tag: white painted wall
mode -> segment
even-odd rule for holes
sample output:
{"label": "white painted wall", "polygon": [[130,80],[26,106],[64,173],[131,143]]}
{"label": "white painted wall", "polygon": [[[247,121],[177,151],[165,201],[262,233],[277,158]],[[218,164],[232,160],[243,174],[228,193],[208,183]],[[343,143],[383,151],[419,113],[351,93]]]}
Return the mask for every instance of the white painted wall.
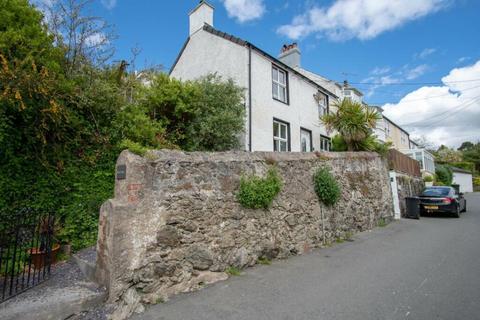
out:
{"label": "white painted wall", "polygon": [[[193,80],[212,73],[216,73],[226,79],[233,79],[237,85],[245,89],[245,101],[248,101],[247,91],[248,85],[248,50],[244,47],[200,29],[192,35],[180,58],[169,76],[183,80]],[[245,133],[242,139],[243,150],[248,148],[248,113],[245,120]]]}
{"label": "white painted wall", "polygon": [[460,185],[460,192],[465,193],[469,192],[473,192],[473,181],[472,174],[463,173],[457,172],[453,172],[453,184],[457,184]]}
{"label": "white painted wall", "polygon": [[301,150],[300,143],[300,127],[312,131],[312,140],[314,150],[320,150],[320,134],[327,135],[326,131],[319,119],[318,106],[313,96],[318,91],[317,87],[309,83],[302,78],[287,70],[288,74],[289,88],[289,105],[272,99],[272,61],[254,50],[252,56],[252,145],[254,151],[273,151],[273,117],[290,124],[291,151],[298,152]]}
{"label": "white painted wall", "polygon": [[[300,151],[300,127],[312,131],[313,150],[320,150],[320,134],[327,135],[325,128],[320,122],[317,103],[313,96],[317,91],[317,87],[298,76],[288,70],[289,90],[289,106],[272,98],[272,61],[256,51],[252,49],[252,151],[273,151],[273,118],[290,123],[290,139],[291,151]],[[210,73],[217,73],[226,79],[231,78],[239,85],[245,88],[245,100],[248,104],[248,48],[242,46],[200,29],[192,35],[182,55],[171,73],[172,77],[184,80],[192,80]],[[245,149],[248,149],[248,114],[245,121]]]}

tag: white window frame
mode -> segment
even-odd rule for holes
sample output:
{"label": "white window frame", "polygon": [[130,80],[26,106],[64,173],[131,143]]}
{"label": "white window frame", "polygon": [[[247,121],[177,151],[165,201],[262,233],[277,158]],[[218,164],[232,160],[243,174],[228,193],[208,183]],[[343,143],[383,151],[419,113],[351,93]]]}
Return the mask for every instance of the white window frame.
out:
{"label": "white window frame", "polygon": [[324,115],[328,114],[329,110],[328,105],[328,96],[322,93],[318,93],[319,95],[319,97],[323,97],[323,99],[321,98],[318,99],[318,111],[320,119],[323,115]]}
{"label": "white window frame", "polygon": [[[273,119],[273,148],[274,152],[289,152],[290,150],[290,132],[289,123],[277,119]],[[275,136],[275,125],[278,125],[278,136]],[[283,138],[281,128],[284,127],[285,129],[285,135]],[[282,148],[282,142],[284,142],[285,149]]]}
{"label": "white window frame", "polygon": [[[287,76],[288,78],[288,73],[284,70],[274,65],[272,65],[272,95],[274,99],[282,102],[288,104],[288,81]],[[284,82],[282,83],[280,75],[283,74],[283,80]],[[284,95],[282,100],[281,93],[283,91]],[[275,78],[275,74],[276,72],[276,76]]]}
{"label": "white window frame", "polygon": [[320,150],[323,151],[330,151],[331,149],[331,138],[328,137],[323,135],[320,135]]}

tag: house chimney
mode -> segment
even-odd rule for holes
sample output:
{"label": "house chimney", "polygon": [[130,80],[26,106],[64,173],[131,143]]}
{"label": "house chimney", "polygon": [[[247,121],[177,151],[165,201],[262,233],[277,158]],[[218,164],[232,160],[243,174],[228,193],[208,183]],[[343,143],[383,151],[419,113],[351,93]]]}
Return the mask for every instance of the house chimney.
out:
{"label": "house chimney", "polygon": [[201,0],[195,9],[192,10],[189,14],[190,31],[189,35],[191,35],[203,27],[205,23],[213,27],[213,19],[214,7],[205,0]]}
{"label": "house chimney", "polygon": [[301,57],[301,52],[299,48],[298,47],[297,43],[293,43],[288,45],[287,44],[283,45],[280,55],[278,57],[279,60],[289,66],[293,68],[298,67],[300,67]]}

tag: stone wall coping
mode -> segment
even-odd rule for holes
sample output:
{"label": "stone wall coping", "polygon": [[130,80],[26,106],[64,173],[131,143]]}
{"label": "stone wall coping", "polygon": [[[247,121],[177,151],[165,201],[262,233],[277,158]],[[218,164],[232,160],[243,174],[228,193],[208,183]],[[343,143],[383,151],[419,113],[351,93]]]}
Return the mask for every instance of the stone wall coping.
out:
{"label": "stone wall coping", "polygon": [[311,160],[360,159],[369,159],[382,158],[379,154],[372,152],[312,152],[308,153],[296,152],[254,152],[238,151],[216,152],[187,152],[175,150],[154,150],[148,151],[144,157],[136,155],[125,149],[119,158],[120,159],[127,157],[135,157],[142,158],[152,163],[173,160],[178,161],[201,162],[226,162],[230,161],[234,162],[239,161],[243,162],[247,160],[254,161],[270,161],[281,162],[288,161]]}

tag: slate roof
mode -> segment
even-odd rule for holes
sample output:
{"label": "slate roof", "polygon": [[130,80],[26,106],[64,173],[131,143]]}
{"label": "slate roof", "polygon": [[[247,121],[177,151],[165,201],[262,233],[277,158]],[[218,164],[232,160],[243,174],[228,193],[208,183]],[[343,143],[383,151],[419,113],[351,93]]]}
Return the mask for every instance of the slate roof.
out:
{"label": "slate roof", "polygon": [[[254,50],[271,60],[276,64],[283,68],[288,70],[311,84],[318,88],[322,92],[333,97],[338,98],[338,96],[329,90],[324,87],[314,80],[308,77],[302,73],[287,65],[251,43],[247,41],[224,32],[218,30],[207,24],[203,25],[203,30],[212,34],[218,36],[241,46],[249,47]],[[189,41],[190,36],[186,41],[175,61],[170,70],[170,75],[178,62]]]}

